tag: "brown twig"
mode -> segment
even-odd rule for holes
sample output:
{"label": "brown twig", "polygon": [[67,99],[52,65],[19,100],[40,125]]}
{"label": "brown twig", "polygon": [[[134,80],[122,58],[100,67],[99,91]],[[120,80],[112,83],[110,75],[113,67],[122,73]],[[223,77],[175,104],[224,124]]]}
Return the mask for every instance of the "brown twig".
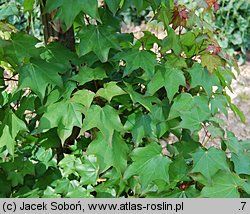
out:
{"label": "brown twig", "polygon": [[6,77],[0,77],[2,79],[6,81],[19,81],[17,79],[13,79],[13,77],[8,78]]}

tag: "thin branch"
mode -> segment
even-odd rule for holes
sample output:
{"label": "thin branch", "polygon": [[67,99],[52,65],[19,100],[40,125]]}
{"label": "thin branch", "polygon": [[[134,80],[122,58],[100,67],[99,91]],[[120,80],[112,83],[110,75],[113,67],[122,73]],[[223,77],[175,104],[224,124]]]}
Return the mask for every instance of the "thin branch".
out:
{"label": "thin branch", "polygon": [[9,78],[5,77],[0,77],[2,79],[6,81],[19,81],[17,79],[13,79],[13,77]]}
{"label": "thin branch", "polygon": [[205,134],[202,141],[202,145],[204,143],[205,139],[208,135],[207,136],[208,130],[207,132],[206,127],[203,123],[202,126],[204,130]]}
{"label": "thin branch", "polygon": [[[210,140],[212,135],[210,134],[206,128],[206,125],[202,124],[203,130],[204,128],[205,133],[204,137],[202,141],[202,145],[205,147],[209,140]],[[205,140],[207,136],[207,140],[205,142]]]}

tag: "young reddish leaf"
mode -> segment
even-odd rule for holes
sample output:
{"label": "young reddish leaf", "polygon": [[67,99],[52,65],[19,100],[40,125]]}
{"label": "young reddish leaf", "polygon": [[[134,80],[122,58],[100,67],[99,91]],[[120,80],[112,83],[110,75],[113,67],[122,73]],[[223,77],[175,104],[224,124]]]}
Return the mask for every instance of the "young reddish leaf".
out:
{"label": "young reddish leaf", "polygon": [[214,42],[207,47],[207,51],[208,51],[213,54],[215,55],[219,53],[220,51],[221,53],[222,48],[216,43]]}
{"label": "young reddish leaf", "polygon": [[210,8],[214,7],[215,11],[218,11],[220,7],[218,1],[219,0],[205,0],[208,5]]}
{"label": "young reddish leaf", "polygon": [[201,58],[201,62],[202,66],[207,68],[211,75],[213,73],[214,69],[218,68],[223,65],[221,58],[217,55],[211,54],[205,53],[207,54],[204,54],[200,56]]}
{"label": "young reddish leaf", "polygon": [[177,29],[176,28],[181,26],[185,28],[186,28],[186,24],[189,17],[188,16],[189,12],[188,12],[186,7],[185,6],[181,6],[179,5],[175,7],[173,14],[172,25],[173,23],[173,29]]}

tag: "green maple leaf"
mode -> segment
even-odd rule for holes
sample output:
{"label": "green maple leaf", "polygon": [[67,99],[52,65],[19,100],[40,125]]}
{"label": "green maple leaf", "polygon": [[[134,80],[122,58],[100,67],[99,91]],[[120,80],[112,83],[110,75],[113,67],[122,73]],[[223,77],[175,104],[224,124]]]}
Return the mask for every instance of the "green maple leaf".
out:
{"label": "green maple leaf", "polygon": [[72,100],[63,100],[49,105],[45,111],[40,121],[40,123],[38,127],[38,132],[44,131],[57,127],[57,132],[60,138],[62,143],[71,135],[73,127],[76,126],[81,128],[82,124],[82,115],[81,110],[82,112],[83,106],[79,103],[77,103]]}
{"label": "green maple leaf", "polygon": [[170,164],[169,171],[170,181],[173,182],[177,183],[181,181],[189,179],[188,178],[188,167],[184,158],[180,155],[181,156],[176,157],[174,161]]}
{"label": "green maple leaf", "polygon": [[33,91],[41,98],[43,98],[45,94],[46,87],[50,84],[54,86],[57,86],[62,87],[62,84],[63,85],[61,76],[58,74],[66,71],[58,64],[48,63],[47,62],[42,60],[35,59],[30,61],[30,63],[23,66],[20,71],[19,82],[19,88],[29,88]]}
{"label": "green maple leaf", "polygon": [[234,133],[231,132],[227,130],[226,135],[227,135],[227,139],[223,142],[226,144],[228,150],[233,153],[238,154],[244,150],[244,148],[243,148],[241,143],[239,141],[235,136]]}
{"label": "green maple leaf", "polygon": [[75,184],[74,181],[71,181],[67,178],[63,178],[59,180],[55,180],[57,181],[53,182],[53,186],[55,186],[55,192],[58,193],[65,195],[69,192],[70,192],[75,188]]}
{"label": "green maple leaf", "polygon": [[124,4],[126,4],[126,2],[131,5],[131,4],[135,6],[137,10],[138,15],[142,10],[143,10],[150,6],[155,10],[161,5],[162,8],[163,6],[165,10],[166,6],[172,8],[174,3],[172,1],[166,0],[152,0],[148,1],[142,0],[126,0]]}
{"label": "green maple leaf", "polygon": [[135,123],[133,128],[132,131],[133,140],[136,145],[137,145],[142,142],[143,137],[147,136],[152,137],[153,137],[152,134],[153,130],[152,129],[152,124],[151,126],[152,121],[151,117],[149,115],[137,114],[135,119]]}
{"label": "green maple leaf", "polygon": [[80,31],[78,35],[81,40],[78,46],[79,53],[80,57],[92,51],[96,54],[100,61],[105,62],[108,60],[108,55],[111,48],[118,49],[120,49],[119,43],[117,38],[116,38],[115,34],[110,28],[101,26],[94,26],[90,25],[92,26],[86,26]]}
{"label": "green maple leaf", "polygon": [[132,176],[140,176],[141,183],[143,188],[146,188],[150,183],[155,181],[158,180],[162,180],[166,182],[169,182],[169,174],[168,172],[171,161],[167,156],[165,156],[161,153],[162,151],[162,147],[155,143],[153,142],[143,148],[138,148],[134,149],[131,155],[133,162],[126,170],[124,175],[124,179],[128,179]]}
{"label": "green maple leaf", "polygon": [[173,102],[173,105],[171,106],[168,118],[168,120],[170,120],[172,119],[180,116],[182,112],[190,111],[193,107],[194,106],[193,101],[194,103],[192,95],[188,93],[181,93],[180,95],[176,96],[176,97]]}
{"label": "green maple leaf", "polygon": [[28,161],[24,161],[22,164],[22,168],[21,171],[23,175],[35,175],[35,167],[33,163],[33,162],[30,161],[30,160],[26,160]]}
{"label": "green maple leaf", "polygon": [[194,33],[190,31],[186,33],[182,35],[181,34],[180,40],[182,47],[182,48],[185,53],[188,59],[189,58],[193,56],[193,55],[197,54],[199,47],[198,49],[199,45],[197,41],[196,42],[196,37],[195,33]]}
{"label": "green maple leaf", "polygon": [[210,118],[210,111],[208,107],[208,97],[206,96],[196,96],[194,97],[193,98],[193,106],[191,110],[190,111],[186,111],[180,112],[180,115],[182,120],[180,124],[177,128],[183,128],[191,130],[192,132],[195,131],[200,130],[202,127],[202,123]]}
{"label": "green maple leaf", "polygon": [[168,114],[170,106],[170,105],[167,99],[168,98],[165,98],[159,102],[157,102],[153,105],[152,110],[149,115],[150,115],[150,116],[155,123],[161,122],[165,122],[169,113]]}
{"label": "green maple leaf", "polygon": [[218,113],[219,108],[222,112],[223,112],[226,117],[228,116],[228,110],[227,112],[228,103],[227,98],[223,95],[215,94],[212,100],[211,101],[211,110],[212,114],[216,115],[214,114]]}
{"label": "green maple leaf", "polygon": [[131,98],[134,104],[135,103],[139,103],[143,106],[149,111],[151,111],[153,106],[152,107],[152,103],[153,101],[157,102],[159,100],[154,98],[156,97],[146,96],[136,92],[131,85],[127,84],[126,83],[127,88],[125,89]]}
{"label": "green maple leaf", "polygon": [[192,186],[191,186],[184,190],[182,190],[178,188],[177,187],[172,190],[170,194],[168,193],[169,194],[162,196],[165,198],[195,198],[199,197],[200,193],[200,190],[199,192],[193,184]]}
{"label": "green maple leaf", "polygon": [[120,7],[120,4],[121,0],[106,0],[106,3],[109,9],[113,14],[114,15],[115,15],[117,11]]}
{"label": "green maple leaf", "polygon": [[232,160],[234,164],[235,172],[238,174],[245,174],[250,175],[250,156],[249,152],[246,152],[242,151],[236,154],[234,153],[232,153],[231,161]]}
{"label": "green maple leaf", "polygon": [[126,66],[124,72],[124,76],[131,74],[134,70],[141,68],[145,71],[148,78],[150,78],[154,75],[155,67],[157,64],[155,57],[153,53],[148,51],[142,51],[133,49],[126,52],[122,52],[117,54],[115,57],[116,59],[121,60],[121,59],[126,61]]}
{"label": "green maple leaf", "polygon": [[55,159],[53,156],[53,152],[51,148],[46,150],[45,151],[44,147],[40,147],[36,153],[35,156],[35,158],[44,164],[46,170],[47,168],[48,170],[48,167],[52,166],[52,167],[54,166],[55,168],[56,164]]}
{"label": "green maple leaf", "polygon": [[139,12],[141,12],[144,8],[146,6],[144,6],[146,2],[145,2],[142,0],[131,0],[133,1],[130,0],[128,1],[131,1],[132,5],[133,3],[134,5],[135,6],[137,10],[137,14],[139,14]]}
{"label": "green maple leaf", "polygon": [[168,36],[163,39],[162,42],[162,47],[161,52],[164,53],[170,50],[173,50],[176,56],[180,55],[180,54],[182,50],[180,44],[181,46],[179,39],[179,38],[176,34],[174,30],[175,29],[173,29],[169,27],[168,28]]}
{"label": "green maple leaf", "polygon": [[200,56],[201,60],[201,64],[202,66],[207,68],[210,74],[212,74],[214,70],[214,69],[218,68],[223,65],[221,58],[217,55],[211,54],[205,54]]}
{"label": "green maple leaf", "polygon": [[198,130],[200,130],[202,127],[202,122],[207,118],[205,117],[204,117],[203,113],[198,110],[198,108],[194,108],[189,111],[181,113],[181,118],[182,120],[180,124],[177,128],[183,128],[191,130],[192,132]]}
{"label": "green maple leaf", "polygon": [[222,139],[223,139],[224,135],[224,132],[222,128],[213,126],[214,125],[211,125],[207,127],[207,131],[211,134],[212,138],[214,138],[218,137]]}
{"label": "green maple leaf", "polygon": [[33,8],[33,6],[35,2],[35,0],[24,0],[23,4],[24,10],[24,12],[30,11],[31,12]]}
{"label": "green maple leaf", "polygon": [[120,132],[124,129],[117,112],[115,109],[108,105],[107,105],[102,108],[100,106],[96,105],[92,105],[85,113],[85,118],[83,122],[83,130],[86,131],[91,129],[95,127],[99,129],[102,133],[106,140],[111,141],[114,131],[115,130]]}
{"label": "green maple leaf", "polygon": [[165,28],[168,28],[169,24],[172,19],[171,9],[167,7],[164,5],[162,5],[162,6],[158,12],[158,20],[162,22],[163,23],[164,23]]}
{"label": "green maple leaf", "polygon": [[58,193],[57,195],[55,189],[51,188],[53,187],[47,186],[48,187],[44,190],[43,195],[42,197],[47,198],[60,198],[60,196]]}
{"label": "green maple leaf", "polygon": [[165,66],[160,68],[156,73],[151,81],[149,82],[148,87],[147,93],[152,95],[161,88],[163,87],[166,89],[167,93],[167,95],[170,101],[173,99],[174,95],[178,92],[179,88],[180,85],[184,86],[186,85],[185,78],[182,71],[167,64]]}
{"label": "green maple leaf", "polygon": [[73,63],[78,60],[78,57],[76,53],[71,51],[60,43],[54,42],[52,43],[50,43],[44,47],[43,52],[41,55],[41,58],[44,59],[49,62],[55,63],[64,64],[68,65],[69,70],[72,67],[71,63]]}
{"label": "green maple leaf", "polygon": [[93,100],[95,96],[95,93],[89,90],[85,89],[81,90],[80,90],[73,94],[73,96],[71,100],[76,103],[79,103],[88,108],[90,107]]}
{"label": "green maple leaf", "polygon": [[6,146],[10,154],[13,155],[14,153],[14,147],[16,143],[15,139],[19,132],[20,131],[26,131],[28,130],[25,123],[14,114],[11,109],[7,109],[3,112],[4,118],[1,124],[0,125],[0,147],[2,147]]}
{"label": "green maple leaf", "polygon": [[157,141],[160,138],[170,129],[169,123],[167,122],[167,118],[170,106],[167,99],[165,97],[165,99],[160,102],[162,103],[158,103],[154,104],[152,110],[149,114],[149,115],[152,120],[151,124],[150,124],[152,128],[152,133],[148,134],[148,136],[152,139]]}
{"label": "green maple leaf", "polygon": [[80,69],[78,74],[76,76],[72,77],[72,80],[79,82],[82,85],[93,80],[102,80],[107,77],[106,73],[104,69],[97,67],[99,68],[93,68],[95,69],[85,67]]}
{"label": "green maple leaf", "polygon": [[80,183],[83,185],[95,184],[97,180],[99,171],[99,167],[98,164],[97,159],[94,155],[90,155],[86,157],[85,158],[83,164],[77,165],[76,166],[76,170],[79,175],[81,178]]}
{"label": "green maple leaf", "polygon": [[193,168],[190,173],[200,173],[206,177],[210,182],[212,178],[219,170],[229,171],[228,165],[226,161],[226,156],[224,151],[215,148],[215,147],[211,147],[206,151],[200,148],[198,148],[196,152],[192,153],[193,161],[194,161]]}
{"label": "green maple leaf", "polygon": [[47,2],[46,7],[46,11],[50,12],[55,9],[59,7],[55,18],[63,20],[66,26],[66,29],[69,29],[74,22],[75,19],[78,14],[82,11],[93,18],[99,21],[100,21],[100,19],[98,11],[98,4],[97,0],[74,0],[70,1],[66,0],[51,0]]}
{"label": "green maple leaf", "polygon": [[199,148],[200,144],[200,143],[195,141],[192,139],[184,139],[184,140],[176,142],[175,144],[174,142],[174,147],[176,148],[173,148],[178,155],[182,156],[186,159],[192,158],[190,154],[194,152]]}
{"label": "green maple leaf", "polygon": [[213,177],[213,181],[211,186],[206,186],[202,189],[201,193],[201,197],[218,198],[239,198],[240,196],[238,189],[239,187],[245,189],[243,190],[249,191],[249,185],[246,184],[238,175],[231,173],[225,173],[225,171],[220,171]]}
{"label": "green maple leaf", "polygon": [[36,48],[35,45],[40,41],[34,37],[22,32],[20,32],[12,34],[11,38],[11,42],[10,45],[5,48],[4,49],[4,56],[6,56],[8,57],[8,61],[13,65],[13,61],[18,64],[22,64],[25,59],[30,59],[28,58],[39,56],[40,52],[40,49]]}
{"label": "green maple leaf", "polygon": [[205,70],[200,64],[196,63],[194,63],[194,65],[187,71],[190,73],[191,77],[191,83],[190,87],[193,88],[197,86],[201,86],[206,90],[207,94],[211,95],[212,93],[212,87],[213,85],[211,81],[211,77],[208,71]]}
{"label": "green maple leaf", "polygon": [[184,60],[186,59],[180,56],[177,56],[173,53],[169,53],[167,54],[166,55],[166,59],[168,63],[169,66],[181,69],[183,68],[187,68],[188,67],[186,61]]}
{"label": "green maple leaf", "polygon": [[111,100],[114,96],[118,96],[121,95],[126,94],[126,92],[118,86],[117,87],[116,82],[112,82],[111,80],[111,82],[104,84],[104,88],[99,89],[96,93],[96,95],[104,98],[110,102]]}
{"label": "green maple leaf", "polygon": [[197,95],[199,96],[195,96],[193,97],[194,103],[194,107],[197,108],[199,112],[204,114],[204,121],[206,117],[207,120],[211,115],[211,113],[209,107],[209,97],[204,95]]}
{"label": "green maple leaf", "polygon": [[13,187],[19,186],[17,185],[19,184],[23,185],[24,181],[24,176],[18,171],[19,172],[11,171],[13,172],[9,172],[8,175],[7,180],[11,181],[12,188]]}
{"label": "green maple leaf", "polygon": [[[7,17],[15,15],[18,16],[19,12],[18,8],[17,7],[16,3],[12,2],[8,2],[8,3],[6,2],[2,2],[5,4],[2,4],[1,3],[0,12],[0,19],[1,21],[7,18]],[[8,4],[6,4],[4,3],[6,3]]]}
{"label": "green maple leaf", "polygon": [[75,174],[73,175],[78,176],[78,172],[76,171],[76,167],[82,164],[81,160],[79,159],[81,158],[76,158],[74,155],[70,154],[65,154],[63,159],[59,162],[58,166],[63,169],[62,177],[63,175],[63,177],[67,177],[72,174]]}
{"label": "green maple leaf", "polygon": [[10,133],[13,139],[16,137],[19,131],[26,131],[28,130],[25,123],[14,114],[12,110],[8,109],[4,112],[5,117],[3,121],[3,124],[7,125],[9,128]]}
{"label": "green maple leaf", "polygon": [[244,151],[249,151],[250,149],[250,140],[249,139],[245,139],[247,140],[240,141],[240,143]]}
{"label": "green maple leaf", "polygon": [[196,43],[195,39],[196,39],[195,33],[194,33],[190,31],[180,36],[180,40],[181,44],[187,47],[189,47],[192,49],[190,50],[189,48],[189,51],[193,51],[193,49],[197,49],[196,45],[195,47]]}
{"label": "green maple leaf", "polygon": [[[125,0],[127,1],[122,0],[121,2],[123,2],[123,7],[126,8],[130,7],[132,5],[136,8],[137,12],[138,16],[140,12],[145,9],[149,6],[148,2],[147,2],[143,0]],[[157,0],[153,0],[155,1]]]}
{"label": "green maple leaf", "polygon": [[236,115],[240,118],[241,122],[245,123],[246,122],[246,118],[243,112],[241,111],[240,110],[235,104],[231,103],[230,102],[230,107],[232,111],[233,111],[235,116],[236,116]]}
{"label": "green maple leaf", "polygon": [[[90,195],[90,191],[86,189],[79,185],[80,186],[76,186],[74,183],[74,189],[66,194],[65,197],[68,198],[90,198],[94,196]],[[55,197],[54,195],[53,197]]]}
{"label": "green maple leaf", "polygon": [[96,139],[90,143],[87,150],[87,154],[91,154],[96,156],[100,168],[100,172],[104,172],[105,171],[112,166],[117,170],[120,174],[124,172],[127,166],[127,163],[128,147],[118,132],[115,131],[111,138],[111,142],[109,142],[103,138],[102,132],[98,132]]}
{"label": "green maple leaf", "polygon": [[1,131],[0,134],[1,134],[0,139],[0,148],[1,148],[5,146],[7,147],[9,153],[12,155],[14,154],[14,147],[16,143],[13,137],[11,136],[9,128],[6,124],[3,129],[4,130],[0,130]]}

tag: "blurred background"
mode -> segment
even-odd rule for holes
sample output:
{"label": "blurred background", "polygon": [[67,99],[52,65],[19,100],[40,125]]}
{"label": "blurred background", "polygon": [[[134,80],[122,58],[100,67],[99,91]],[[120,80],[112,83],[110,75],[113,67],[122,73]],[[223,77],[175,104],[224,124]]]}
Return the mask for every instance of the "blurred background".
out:
{"label": "blurred background", "polygon": [[[235,93],[230,93],[233,101],[246,116],[246,123],[244,124],[230,112],[227,119],[222,114],[221,117],[226,121],[225,125],[229,130],[234,132],[239,139],[243,139],[250,138],[250,53],[250,0],[210,0],[218,3],[218,7],[214,8],[213,14],[206,14],[204,18],[209,25],[217,30],[215,35],[214,35],[222,49],[231,56],[234,56],[238,63],[240,68],[240,75],[236,71],[237,80],[232,83],[232,87]],[[4,37],[4,32],[6,32],[6,25],[4,25],[2,21],[7,18],[9,23],[19,30],[23,30],[37,37],[38,39],[43,40],[41,28],[40,12],[38,0],[0,0],[0,37]],[[166,35],[163,29],[162,23],[158,23],[151,20],[153,13],[149,8],[138,13],[135,8],[127,8],[122,14],[123,21],[121,26],[123,32],[129,32],[134,34],[137,39],[144,35],[143,31],[152,31],[157,37],[162,38]],[[195,0],[175,0],[176,5],[177,3],[185,5],[188,9],[196,11],[197,15],[203,16],[202,11],[196,10],[203,1]],[[9,25],[10,29],[13,27]]]}

